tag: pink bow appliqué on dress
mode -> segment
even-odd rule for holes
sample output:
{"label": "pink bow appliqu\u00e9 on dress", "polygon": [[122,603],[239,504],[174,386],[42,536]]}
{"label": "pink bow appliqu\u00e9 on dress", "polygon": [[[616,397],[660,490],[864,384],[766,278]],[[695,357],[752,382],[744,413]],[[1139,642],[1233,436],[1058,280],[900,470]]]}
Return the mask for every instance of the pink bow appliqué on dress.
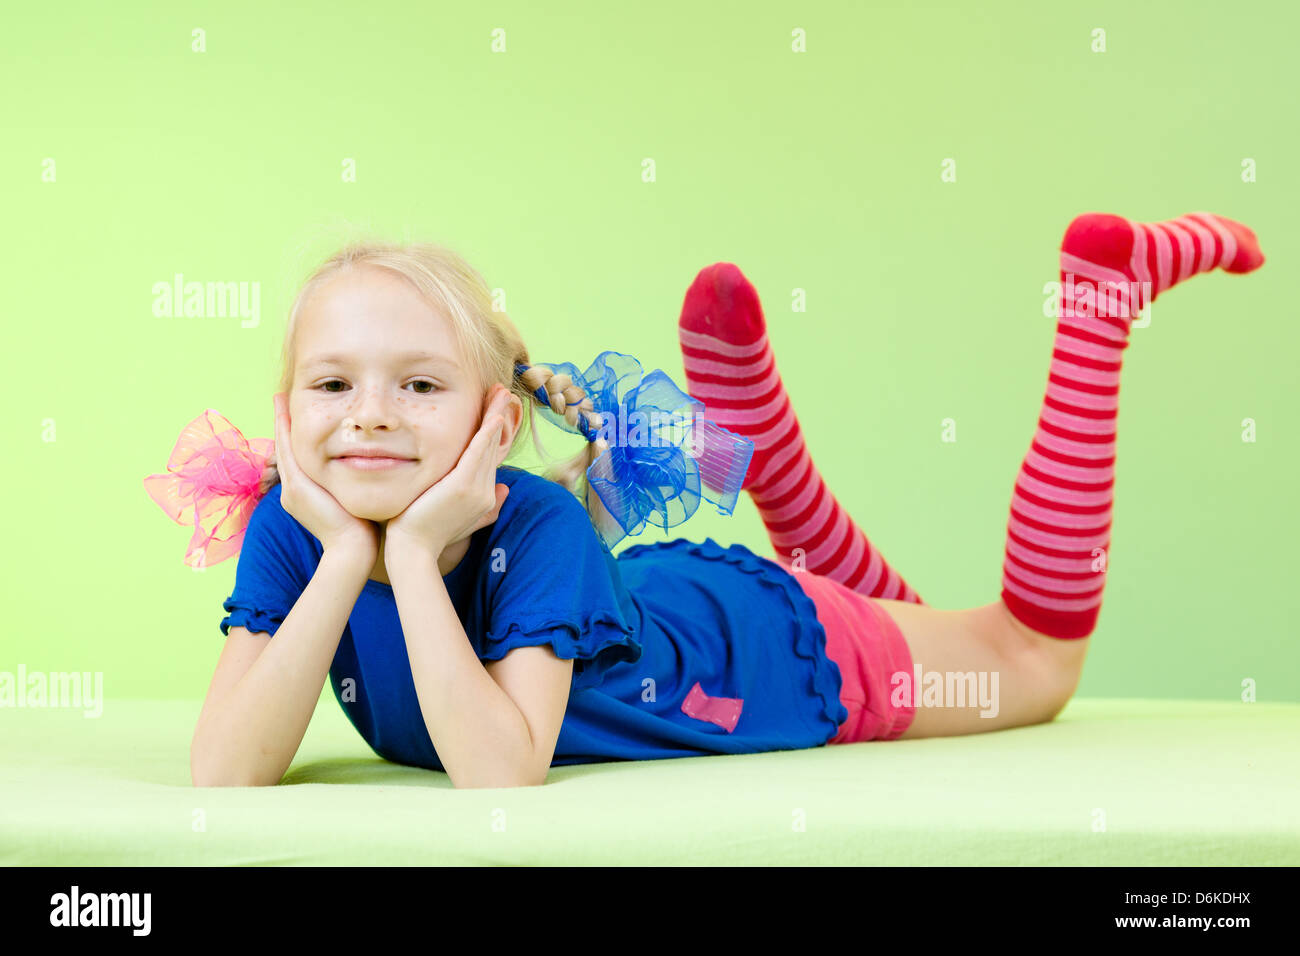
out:
{"label": "pink bow appliqu\u00e9 on dress", "polygon": [[207,409],[183,428],[167,464],[168,473],[148,475],[144,480],[145,490],[174,521],[194,528],[183,563],[191,567],[206,567],[220,562],[239,553],[250,517],[265,492],[261,485],[264,472],[274,450],[274,440],[266,438],[245,439],[241,432],[214,409]]}

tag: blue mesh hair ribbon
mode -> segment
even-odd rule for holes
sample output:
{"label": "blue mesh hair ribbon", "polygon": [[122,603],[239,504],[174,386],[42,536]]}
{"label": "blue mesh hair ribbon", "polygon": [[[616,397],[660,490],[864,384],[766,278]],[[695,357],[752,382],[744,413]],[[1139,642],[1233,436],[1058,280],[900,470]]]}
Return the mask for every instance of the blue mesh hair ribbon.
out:
{"label": "blue mesh hair ribbon", "polygon": [[[531,368],[546,368],[556,375],[566,375],[591,400],[582,399],[576,427],[563,416],[568,403],[563,393],[551,396],[543,385],[535,390],[542,415],[562,430],[582,435],[603,450],[587,470],[588,487],[596,493],[605,509],[592,509],[593,523],[608,549],[626,536],[641,534],[648,522],[667,530],[688,520],[698,509],[701,497],[712,503],[723,516],[732,514],[755,447],[752,440],[726,429],[704,417],[705,405],[682,390],[659,368],[645,376],[640,362],[631,355],[606,350],[583,372],[571,363],[532,363]],[[515,364],[516,376],[523,375],[531,366]],[[589,419],[589,414],[603,423],[597,427]]]}

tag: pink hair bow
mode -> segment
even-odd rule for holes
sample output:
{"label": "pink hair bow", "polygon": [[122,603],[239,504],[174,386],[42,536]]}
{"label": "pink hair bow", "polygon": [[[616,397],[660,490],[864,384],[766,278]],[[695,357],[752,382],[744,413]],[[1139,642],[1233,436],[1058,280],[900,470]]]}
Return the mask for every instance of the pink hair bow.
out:
{"label": "pink hair bow", "polygon": [[168,473],[148,475],[144,480],[145,490],[176,523],[194,526],[184,562],[189,567],[211,566],[239,553],[245,530],[255,508],[268,489],[262,487],[263,476],[274,449],[274,440],[265,438],[246,440],[240,431],[214,409],[208,409],[184,427],[167,463]]}

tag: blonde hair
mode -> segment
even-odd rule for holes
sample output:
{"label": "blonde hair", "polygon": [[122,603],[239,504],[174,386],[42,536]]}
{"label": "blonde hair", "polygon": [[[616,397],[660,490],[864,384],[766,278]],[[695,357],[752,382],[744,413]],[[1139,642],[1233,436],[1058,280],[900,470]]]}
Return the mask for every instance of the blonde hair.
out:
{"label": "blonde hair", "polygon": [[[503,311],[495,310],[490,291],[482,276],[457,253],[442,245],[428,242],[395,243],[376,240],[351,241],[321,264],[303,284],[290,307],[282,350],[279,392],[289,393],[293,384],[298,319],[305,302],[324,281],[341,272],[365,266],[381,268],[406,278],[428,303],[449,317],[471,376],[485,394],[494,382],[507,386],[526,408],[533,447],[544,460],[549,458],[537,438],[534,408],[541,405],[534,390],[544,387],[550,408],[576,429],[580,415],[586,415],[593,429],[602,424],[587,393],[568,376],[531,363],[526,346],[514,324]],[[584,501],[589,513],[601,504],[586,486],[585,471],[607,446],[601,438],[594,442],[583,441],[582,451],[544,471],[543,478],[558,483]],[[263,478],[264,489],[280,480],[272,463]],[[506,457],[514,453],[522,432],[520,428]],[[527,371],[516,376],[515,364],[527,365]]]}

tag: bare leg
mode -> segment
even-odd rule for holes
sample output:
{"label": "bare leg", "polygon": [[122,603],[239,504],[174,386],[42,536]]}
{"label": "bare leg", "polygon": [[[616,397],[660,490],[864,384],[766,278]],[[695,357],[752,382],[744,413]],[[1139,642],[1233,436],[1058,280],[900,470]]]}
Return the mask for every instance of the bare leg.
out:
{"label": "bare leg", "polygon": [[898,600],[874,599],[898,625],[913,657],[914,667],[926,673],[985,675],[989,688],[996,687],[995,708],[989,708],[991,716],[980,716],[984,709],[968,700],[966,706],[924,706],[918,698],[913,721],[899,739],[963,735],[1023,726],[1052,720],[1064,707],[1077,687],[1088,645],[1088,638],[1065,641],[1034,632],[1014,618],[1002,601],[966,610],[943,610]]}
{"label": "bare leg", "polygon": [[1063,709],[1077,686],[1090,636],[1100,611],[1110,541],[1120,369],[1134,314],[1160,292],[1195,274],[1217,268],[1233,273],[1251,272],[1264,262],[1254,233],[1240,223],[1210,214],[1193,214],[1158,223],[1139,223],[1112,214],[1088,213],[1073,220],[1061,244],[1061,299],[1047,388],[1036,431],[1013,488],[1001,600],[970,610],[944,611],[893,600],[877,599],[880,606],[899,626],[921,672],[998,675],[996,715],[982,716],[980,707],[957,707],[950,698],[932,708],[918,702],[913,722],[901,738],[958,735],[1050,721]]}

